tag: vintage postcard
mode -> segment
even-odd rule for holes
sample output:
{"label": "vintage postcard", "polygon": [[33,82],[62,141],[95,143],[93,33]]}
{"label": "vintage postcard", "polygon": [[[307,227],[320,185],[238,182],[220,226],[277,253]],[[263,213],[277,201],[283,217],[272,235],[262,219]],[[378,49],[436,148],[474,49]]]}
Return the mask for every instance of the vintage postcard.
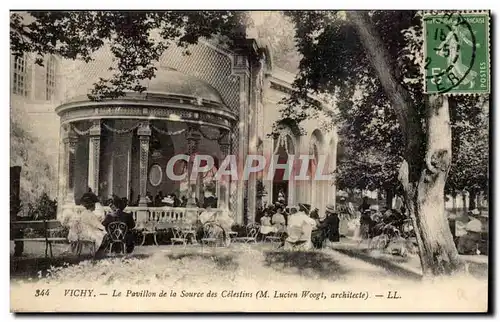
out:
{"label": "vintage postcard", "polygon": [[490,11],[403,11],[10,11],[10,309],[14,312],[486,312],[492,309],[489,300],[489,157],[491,73]]}

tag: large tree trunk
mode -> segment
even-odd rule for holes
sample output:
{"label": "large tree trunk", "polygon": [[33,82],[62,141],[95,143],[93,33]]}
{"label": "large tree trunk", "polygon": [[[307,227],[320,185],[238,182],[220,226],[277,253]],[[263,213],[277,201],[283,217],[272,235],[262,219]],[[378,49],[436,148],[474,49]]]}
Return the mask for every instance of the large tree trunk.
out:
{"label": "large tree trunk", "polygon": [[445,212],[444,189],[451,162],[451,129],[448,98],[444,96],[431,96],[427,112],[426,121],[427,127],[425,166],[422,171],[417,190],[416,201],[416,223],[420,230],[424,252],[421,256],[425,262],[423,266],[424,275],[431,274],[436,275],[445,273],[449,274],[462,267],[453,239]]}
{"label": "large tree trunk", "polygon": [[422,123],[408,91],[399,84],[397,75],[398,69],[391,66],[388,52],[374,28],[367,13],[362,11],[350,11],[346,14],[354,24],[372,66],[375,70],[397,116],[403,132],[406,144],[405,163],[401,169],[400,176],[404,189],[406,207],[412,220],[417,239],[422,270],[424,275],[438,275],[453,272],[462,266],[446,219],[444,208],[444,187],[451,160],[451,132],[448,101],[445,97],[430,97],[425,122],[427,126],[425,136],[422,127]]}

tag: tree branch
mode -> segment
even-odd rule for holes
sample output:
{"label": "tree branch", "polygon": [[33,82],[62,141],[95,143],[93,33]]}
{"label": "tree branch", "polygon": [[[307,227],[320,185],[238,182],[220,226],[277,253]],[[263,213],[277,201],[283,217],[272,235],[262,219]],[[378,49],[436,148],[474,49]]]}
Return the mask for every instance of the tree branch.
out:
{"label": "tree branch", "polygon": [[420,149],[420,141],[423,136],[423,132],[418,114],[409,93],[399,82],[396,77],[400,71],[391,67],[388,51],[383,45],[380,37],[369,20],[368,12],[364,11],[348,11],[347,16],[353,23],[366,50],[366,54],[376,72],[397,116],[399,122],[403,131],[404,139],[407,144],[407,158],[414,157],[414,153]]}

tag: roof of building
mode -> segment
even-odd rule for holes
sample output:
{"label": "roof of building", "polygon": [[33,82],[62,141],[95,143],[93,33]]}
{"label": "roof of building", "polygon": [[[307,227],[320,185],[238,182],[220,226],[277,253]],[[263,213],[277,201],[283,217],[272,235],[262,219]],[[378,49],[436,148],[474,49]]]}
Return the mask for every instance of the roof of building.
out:
{"label": "roof of building", "polygon": [[[159,68],[154,78],[141,81],[141,83],[146,89],[143,93],[159,94],[163,96],[170,96],[181,97],[198,100],[208,101],[217,105],[225,106],[223,99],[217,90],[208,83],[194,76],[188,75],[171,69],[163,68]],[[86,101],[88,100],[87,94],[74,96],[63,102],[63,104]],[[140,93],[130,92],[125,96],[135,96]]]}
{"label": "roof of building", "polygon": [[146,90],[142,93],[134,92],[127,92],[122,97],[114,98],[106,98],[102,100],[90,100],[87,95],[78,95],[58,106],[55,111],[61,118],[61,122],[66,122],[78,120],[97,118],[118,118],[123,117],[141,119],[148,119],[152,118],[201,123],[226,128],[231,126],[231,122],[237,120],[237,115],[227,107],[218,91],[208,83],[194,76],[188,75],[168,68],[159,68],[154,79],[141,81]]}
{"label": "roof of building", "polygon": [[208,83],[193,76],[182,73],[174,70],[164,69],[159,69],[154,78],[150,80],[146,80],[142,83],[146,88],[146,92],[153,93],[169,94],[178,96],[178,95],[215,102],[224,105],[223,99],[217,90]]}

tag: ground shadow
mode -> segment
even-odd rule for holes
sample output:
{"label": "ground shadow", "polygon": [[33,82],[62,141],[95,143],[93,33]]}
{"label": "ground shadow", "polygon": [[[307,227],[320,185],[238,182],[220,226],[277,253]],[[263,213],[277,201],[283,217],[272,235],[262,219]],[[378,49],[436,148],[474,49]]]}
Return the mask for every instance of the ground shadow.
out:
{"label": "ground shadow", "polygon": [[180,260],[185,258],[195,260],[199,259],[206,261],[211,261],[215,263],[218,269],[227,270],[236,270],[239,266],[237,261],[235,260],[235,256],[231,254],[211,254],[189,253],[183,254],[167,254],[166,257],[171,260]]}
{"label": "ground shadow", "polygon": [[[110,257],[106,256],[95,260],[91,254],[86,254],[80,256],[70,255],[51,257],[11,257],[10,262],[10,275],[11,279],[19,279],[34,278],[39,276],[39,272],[41,272],[43,277],[51,267],[61,267],[65,265],[76,265],[85,260],[92,260],[97,261],[110,258],[120,258],[118,257]],[[125,258],[144,259],[150,257],[150,254],[131,254]]]}
{"label": "ground shadow", "polygon": [[338,261],[327,255],[321,252],[309,251],[310,252],[298,251],[285,252],[283,251],[268,251],[264,252],[265,258],[265,265],[276,270],[281,272],[292,271],[303,276],[315,278],[316,277],[332,280],[337,280],[349,273],[342,267]]}
{"label": "ground shadow", "polygon": [[[369,263],[383,268],[390,273],[407,279],[414,280],[418,281],[422,279],[422,275],[412,271],[404,268],[394,263],[387,259],[383,258],[377,258],[370,255],[369,252],[371,250],[354,250],[341,248],[335,249],[338,252],[351,257],[362,260]],[[402,257],[399,263],[405,261]]]}

